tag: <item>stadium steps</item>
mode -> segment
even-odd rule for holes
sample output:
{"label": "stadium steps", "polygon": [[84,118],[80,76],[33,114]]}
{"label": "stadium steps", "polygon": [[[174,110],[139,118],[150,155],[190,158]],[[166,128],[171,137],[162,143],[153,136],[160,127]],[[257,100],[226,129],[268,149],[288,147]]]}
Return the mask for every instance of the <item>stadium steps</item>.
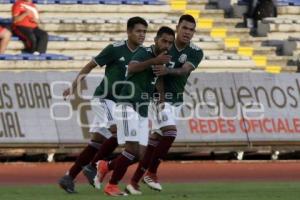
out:
{"label": "stadium steps", "polygon": [[225,51],[231,53],[237,52],[240,55],[250,56],[257,55],[270,56],[274,56],[276,55],[275,50],[276,52],[276,47],[264,47],[262,46],[258,47],[254,47],[250,46],[246,47],[241,46],[239,47],[232,47],[226,48],[225,46]]}
{"label": "stadium steps", "polygon": [[[1,62],[0,69],[2,71],[7,71],[30,70],[79,70],[84,66],[86,65],[89,60],[85,59],[87,60],[75,60],[61,61],[57,60],[45,61],[39,61],[17,60],[19,61],[13,60],[4,60],[0,61]],[[223,60],[227,62],[220,62],[220,61],[219,57],[215,60],[208,60],[206,59],[201,62],[201,67],[215,69],[223,68],[221,69],[225,70],[234,68],[238,70],[242,66],[244,70],[245,69],[247,68],[249,69],[253,69],[254,63],[250,60],[228,60],[226,57],[225,60]]]}
{"label": "stadium steps", "polygon": [[[83,5],[75,4],[73,5],[38,5],[38,10],[39,8],[41,18],[50,17],[78,17],[79,13],[81,18],[92,17],[118,17],[122,14],[122,17],[130,17],[138,15],[143,17],[154,18],[152,17],[162,18],[168,16],[178,16],[181,11],[172,11],[169,5],[116,5]],[[224,10],[207,10],[203,9],[201,12],[201,17],[205,17],[224,18]],[[10,18],[11,16],[10,9],[11,11],[11,4],[2,4],[0,7],[0,16],[3,18]]]}

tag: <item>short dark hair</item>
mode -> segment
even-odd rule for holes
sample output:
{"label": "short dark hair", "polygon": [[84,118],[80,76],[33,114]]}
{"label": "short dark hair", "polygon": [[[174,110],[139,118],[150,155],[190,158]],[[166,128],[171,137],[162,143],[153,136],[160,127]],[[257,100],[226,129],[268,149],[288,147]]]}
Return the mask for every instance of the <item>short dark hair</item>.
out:
{"label": "short dark hair", "polygon": [[178,23],[179,25],[182,21],[186,21],[196,24],[196,22],[193,16],[192,16],[188,14],[184,14],[186,15],[182,15],[179,20]]}
{"label": "short dark hair", "polygon": [[171,35],[175,37],[175,33],[174,30],[167,26],[162,26],[162,28],[161,26],[157,32],[156,37],[157,38],[159,38],[165,33],[169,35]]}
{"label": "short dark hair", "polygon": [[129,18],[127,22],[127,29],[133,29],[136,24],[141,24],[145,26],[146,27],[148,27],[148,24],[145,19],[144,19],[140,17],[136,16],[136,17]]}

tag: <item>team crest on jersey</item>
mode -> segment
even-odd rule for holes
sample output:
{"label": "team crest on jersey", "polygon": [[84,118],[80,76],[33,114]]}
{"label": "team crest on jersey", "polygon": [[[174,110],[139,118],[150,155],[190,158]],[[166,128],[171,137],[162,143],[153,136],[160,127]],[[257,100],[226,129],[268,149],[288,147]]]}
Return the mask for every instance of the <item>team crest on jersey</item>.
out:
{"label": "team crest on jersey", "polygon": [[136,130],[134,128],[131,132],[131,136],[136,136],[137,134]]}
{"label": "team crest on jersey", "polygon": [[118,60],[121,61],[125,61],[125,59],[126,58],[122,57]]}
{"label": "team crest on jersey", "polygon": [[185,54],[181,54],[181,55],[178,60],[180,63],[185,63],[187,59],[187,55]]}
{"label": "team crest on jersey", "polygon": [[163,115],[162,117],[162,121],[167,121],[168,120],[168,116],[167,115]]}

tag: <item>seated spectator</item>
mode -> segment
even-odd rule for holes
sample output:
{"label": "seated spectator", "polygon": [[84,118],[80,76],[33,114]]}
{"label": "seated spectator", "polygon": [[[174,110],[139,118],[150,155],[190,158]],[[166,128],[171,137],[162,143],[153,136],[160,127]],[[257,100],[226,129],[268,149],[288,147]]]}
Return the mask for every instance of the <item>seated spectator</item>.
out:
{"label": "seated spectator", "polygon": [[0,54],[4,54],[5,51],[7,47],[10,40],[11,36],[12,35],[10,31],[4,27],[0,26]]}
{"label": "seated spectator", "polygon": [[17,0],[13,5],[12,10],[13,22],[12,26],[13,32],[24,42],[25,48],[23,52],[36,54],[45,53],[47,48],[48,38],[48,33],[38,27],[39,19],[39,14],[32,0]]}
{"label": "seated spectator", "polygon": [[248,0],[248,11],[246,15],[247,21],[246,19],[247,27],[250,28],[256,28],[257,26],[257,21],[267,17],[276,17],[277,15],[276,1],[274,0]]}

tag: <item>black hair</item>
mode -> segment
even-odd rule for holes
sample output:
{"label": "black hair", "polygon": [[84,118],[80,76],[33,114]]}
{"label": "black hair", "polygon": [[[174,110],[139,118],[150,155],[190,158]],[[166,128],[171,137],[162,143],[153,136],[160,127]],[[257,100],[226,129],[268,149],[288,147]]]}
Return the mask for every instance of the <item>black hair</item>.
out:
{"label": "black hair", "polygon": [[184,14],[186,15],[182,15],[179,20],[178,23],[179,24],[183,21],[187,21],[192,23],[195,24],[196,24],[196,22],[193,16],[192,16],[188,14]]}
{"label": "black hair", "polygon": [[140,17],[136,16],[136,17],[129,18],[127,22],[127,30],[132,29],[133,29],[136,24],[141,24],[145,26],[146,27],[148,27],[148,24],[145,19],[144,19]]}
{"label": "black hair", "polygon": [[169,35],[171,35],[175,37],[175,33],[174,30],[169,27],[165,26],[161,26],[163,27],[160,27],[158,31],[157,30],[156,38],[159,38],[165,33]]}

